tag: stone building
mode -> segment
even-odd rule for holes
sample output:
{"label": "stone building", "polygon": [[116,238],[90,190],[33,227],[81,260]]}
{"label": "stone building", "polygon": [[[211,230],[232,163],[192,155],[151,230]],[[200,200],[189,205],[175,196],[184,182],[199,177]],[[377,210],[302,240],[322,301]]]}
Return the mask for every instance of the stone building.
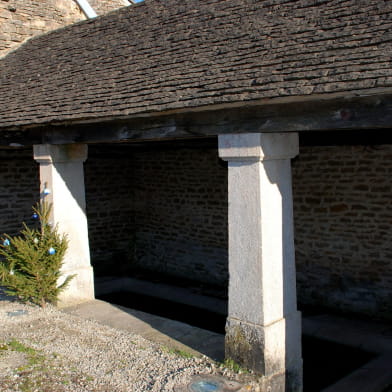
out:
{"label": "stone building", "polygon": [[[75,0],[0,0],[0,57],[6,54],[17,47],[31,37],[37,35],[86,19],[86,15]],[[90,0],[89,3],[99,16],[100,15],[131,4],[126,0]]]}
{"label": "stone building", "polygon": [[391,182],[392,71],[391,64],[391,3],[356,0],[313,2],[305,1],[210,0],[196,4],[190,0],[151,0],[32,39],[0,60],[1,219],[3,231],[17,230],[20,219],[28,219],[30,208],[45,183],[51,187],[55,219],[72,240],[65,269],[79,275],[63,299],[66,303],[93,297],[93,278],[89,253],[97,274],[127,275],[137,267],[179,278],[191,278],[228,289],[229,312],[226,328],[226,355],[265,375],[265,385],[276,385],[276,391],[301,391],[300,321],[296,303],[297,293],[300,305],[315,305],[387,319],[392,317]]}

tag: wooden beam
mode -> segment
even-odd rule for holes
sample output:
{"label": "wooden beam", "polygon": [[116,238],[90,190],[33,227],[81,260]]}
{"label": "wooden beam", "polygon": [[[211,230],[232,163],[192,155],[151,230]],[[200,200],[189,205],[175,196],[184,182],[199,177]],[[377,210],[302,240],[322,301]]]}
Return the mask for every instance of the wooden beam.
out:
{"label": "wooden beam", "polygon": [[235,108],[174,114],[86,124],[52,125],[13,132],[0,133],[0,145],[7,145],[11,143],[30,144],[45,143],[56,144],[77,143],[138,142],[148,140],[188,139],[234,133],[273,132],[293,132],[354,130],[375,129],[373,130],[392,128],[392,94],[379,96],[365,96],[345,98],[340,98],[335,100],[301,101],[277,105],[273,104]]}

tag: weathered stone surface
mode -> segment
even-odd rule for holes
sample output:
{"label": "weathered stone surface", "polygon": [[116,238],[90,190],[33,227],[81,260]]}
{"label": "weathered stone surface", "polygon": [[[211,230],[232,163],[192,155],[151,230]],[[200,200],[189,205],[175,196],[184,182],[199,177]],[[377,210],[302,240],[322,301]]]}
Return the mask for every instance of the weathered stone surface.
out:
{"label": "weathered stone surface", "polygon": [[[264,350],[266,345],[265,340],[265,330],[262,326],[250,325],[234,319],[228,319],[226,324],[225,347],[225,356],[234,360],[235,362],[255,371],[260,374],[267,375],[271,374],[267,371],[266,364],[266,360],[264,354]],[[269,365],[272,374],[273,374],[280,370],[284,364],[280,363],[277,364],[273,363]],[[282,345],[283,341],[280,339],[275,343]],[[284,349],[280,346],[280,350]]]}
{"label": "weathered stone surface", "polygon": [[[291,325],[284,320],[278,322],[269,326],[265,327],[258,325],[253,325],[229,318],[226,325],[225,346],[225,356],[264,376],[262,380],[263,385],[266,390],[287,392],[298,392],[302,391],[302,361],[299,356],[295,361],[287,361],[285,356],[280,354],[285,352],[285,343],[289,340],[284,338],[286,333],[292,333],[289,328],[294,327],[297,339],[301,340],[300,331],[296,325]],[[298,312],[296,323],[299,321],[300,315]]]}
{"label": "weathered stone surface", "polygon": [[229,161],[258,161],[281,160],[295,157],[298,153],[298,133],[288,133],[284,134],[280,133],[272,134],[267,134],[255,133],[253,134],[221,135],[219,137],[219,156],[223,159]]}
{"label": "weathered stone surface", "polygon": [[96,11],[97,15],[103,15],[109,12],[113,11],[117,9],[125,6],[129,6],[131,3],[131,1],[125,0],[88,0],[93,9]]}
{"label": "weathered stone surface", "polygon": [[65,234],[68,240],[68,247],[63,261],[62,272],[65,276],[75,274],[70,284],[60,295],[59,300],[60,306],[80,302],[94,298],[94,290],[93,273],[90,260],[88,234],[86,214],[85,195],[83,164],[87,157],[87,146],[75,144],[62,146],[46,145],[34,145],[34,158],[40,165],[40,174],[41,190],[49,188],[50,194],[41,197],[47,202],[52,204],[51,216],[52,224],[57,224],[59,231]]}
{"label": "weathered stone surface", "polygon": [[[170,110],[187,109],[217,104],[237,103],[288,97],[305,97],[314,94],[346,93],[363,90],[369,93],[376,89],[390,89],[392,77],[391,57],[392,3],[388,1],[372,2],[365,0],[330,1],[286,0],[265,1],[257,0],[243,0],[228,3],[224,0],[211,0],[196,3],[192,0],[151,0],[140,4],[33,39],[0,62],[0,128],[66,122],[73,122],[154,114]],[[352,114],[343,110],[335,114],[348,120]]]}
{"label": "weathered stone surface", "polygon": [[3,34],[3,39],[0,40],[0,58],[11,50],[16,48],[25,41],[33,36],[47,32],[84,19],[84,17],[76,3],[72,0],[11,0],[7,2],[0,1],[0,34]]}
{"label": "weathered stone surface", "polygon": [[[242,365],[252,369],[268,378],[275,378],[289,371],[302,386],[301,335],[300,317],[296,305],[295,268],[291,177],[290,161],[298,152],[298,134],[241,134],[241,135],[219,135],[219,155],[228,162],[228,215],[229,237],[229,299],[228,318],[226,328],[226,355]],[[280,379],[280,385],[277,390],[284,391],[287,386],[285,380]],[[302,390],[291,386],[286,391]]]}
{"label": "weathered stone surface", "polygon": [[[0,57],[4,56],[10,51],[16,48],[28,39],[32,37],[85,19],[84,15],[77,4],[74,0],[14,0],[4,1],[0,1]],[[127,5],[126,0],[89,0],[97,14],[100,15],[121,7]]]}
{"label": "weathered stone surface", "polygon": [[22,222],[25,221],[28,225],[33,223],[31,218],[32,212],[32,206],[39,201],[39,177],[38,164],[34,162],[32,148],[15,150],[14,149],[4,150],[0,150],[0,232],[12,235],[19,233],[22,228]]}
{"label": "weathered stone surface", "polygon": [[356,146],[343,145],[339,146],[315,146],[301,147],[299,155],[293,164],[293,183],[298,294],[300,303],[314,305],[323,305],[346,312],[350,311],[392,320],[392,294],[391,290],[392,276],[391,227],[392,217],[390,205],[392,190],[392,146],[384,144],[375,146],[368,145]]}

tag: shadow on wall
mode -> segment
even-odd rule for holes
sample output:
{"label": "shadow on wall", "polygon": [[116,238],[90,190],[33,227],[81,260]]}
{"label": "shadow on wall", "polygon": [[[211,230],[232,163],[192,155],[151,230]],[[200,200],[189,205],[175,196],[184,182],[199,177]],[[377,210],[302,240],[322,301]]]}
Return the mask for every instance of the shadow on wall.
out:
{"label": "shadow on wall", "polygon": [[202,285],[213,285],[225,289],[228,280],[227,263],[227,166],[219,160],[215,139],[204,141],[160,143],[145,143],[141,145],[92,146],[86,164],[86,191],[91,255],[95,276],[134,276],[145,275],[146,280],[160,278],[168,281],[176,279],[197,281]]}

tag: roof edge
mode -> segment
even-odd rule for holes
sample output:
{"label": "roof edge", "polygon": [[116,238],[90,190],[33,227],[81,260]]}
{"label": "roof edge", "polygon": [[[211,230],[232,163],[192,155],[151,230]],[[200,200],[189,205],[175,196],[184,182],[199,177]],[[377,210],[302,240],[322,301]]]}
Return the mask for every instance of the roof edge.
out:
{"label": "roof edge", "polygon": [[354,99],[367,98],[375,98],[390,95],[392,95],[392,86],[387,88],[378,88],[319,94],[308,95],[265,98],[254,100],[233,102],[233,103],[214,104],[194,107],[189,107],[159,111],[148,111],[127,115],[118,115],[64,120],[58,121],[40,122],[2,127],[0,124],[0,132],[5,131],[13,131],[28,130],[37,128],[69,126],[87,125],[101,123],[117,122],[147,118],[154,118],[163,117],[219,111],[223,110],[261,108],[273,106],[292,106],[293,104],[316,103],[320,104],[324,102],[327,104],[336,101],[350,101]]}

